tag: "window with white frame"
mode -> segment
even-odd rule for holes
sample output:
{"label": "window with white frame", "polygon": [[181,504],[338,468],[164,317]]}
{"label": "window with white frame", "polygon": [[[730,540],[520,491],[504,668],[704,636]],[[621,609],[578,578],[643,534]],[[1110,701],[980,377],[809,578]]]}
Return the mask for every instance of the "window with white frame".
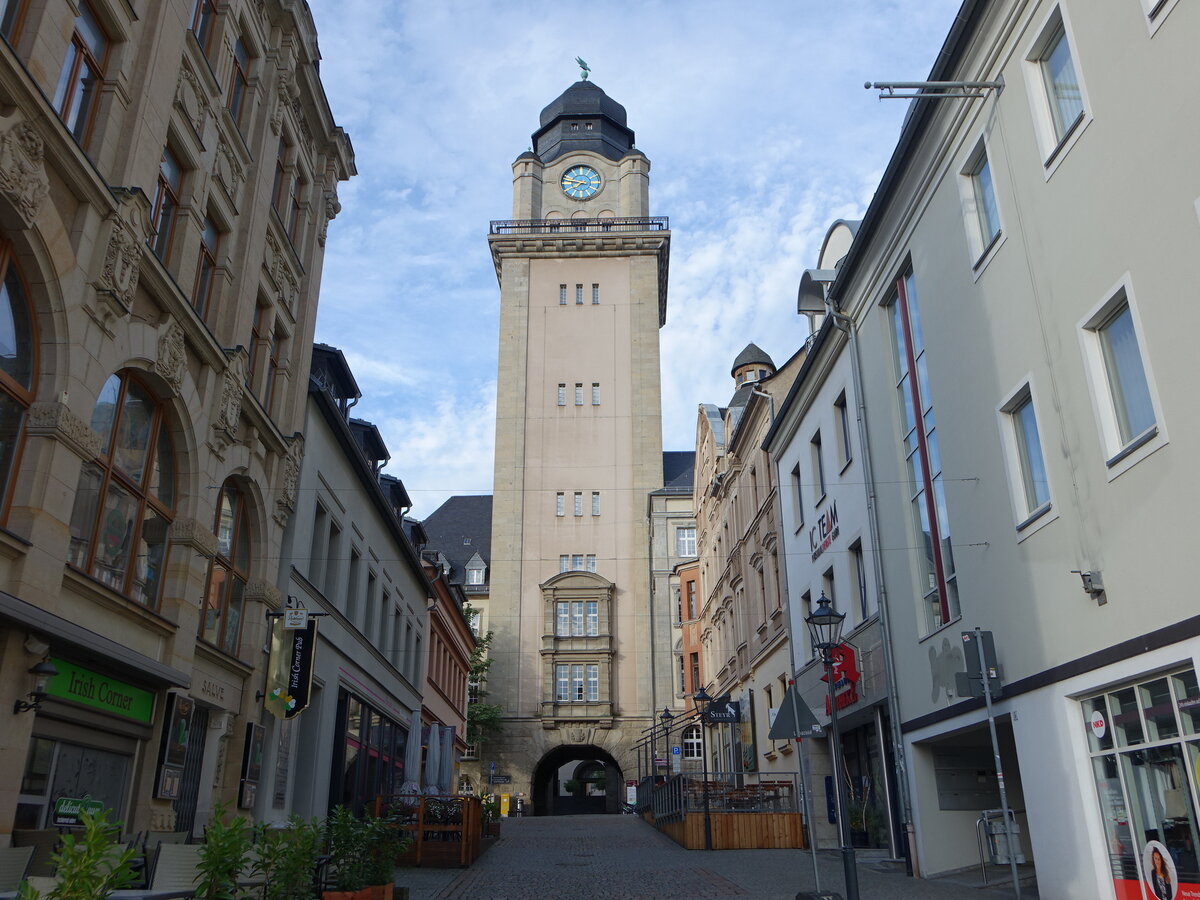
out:
{"label": "window with white frame", "polygon": [[803,495],[801,474],[798,462],[793,468],[791,472],[793,487],[792,495],[793,497],[793,509],[796,521],[796,528],[799,529],[804,523]]}
{"label": "window with white frame", "polygon": [[567,284],[560,284],[559,289],[559,305],[567,305]]}
{"label": "window with white frame", "polygon": [[839,464],[843,467],[852,460],[852,446],[850,432],[850,422],[846,394],[843,390],[834,401],[834,408],[837,426],[838,452]]}
{"label": "window with white frame", "polygon": [[556,702],[597,702],[599,698],[599,666],[595,664],[559,664],[555,666]]}
{"label": "window with white frame", "polygon": [[852,571],[856,581],[860,616],[863,621],[869,616],[868,590],[866,576],[865,563],[861,541],[856,541],[850,548],[851,563]]}
{"label": "window with white frame", "polygon": [[597,702],[599,699],[599,666],[596,664],[587,664],[585,667],[586,681],[586,700],[589,702]]}
{"label": "window with white frame", "polygon": [[574,492],[573,498],[574,500],[573,508],[574,516],[579,517],[583,515],[583,492]]}
{"label": "window with white frame", "polygon": [[600,516],[600,492],[594,490],[591,495],[591,516]]}
{"label": "window with white frame", "polygon": [[583,383],[576,383],[574,387],[575,388],[574,397],[574,406],[583,406]]}
{"label": "window with white frame", "polygon": [[676,556],[683,558],[690,558],[696,556],[696,528],[693,526],[689,527],[680,527],[676,528]]}
{"label": "window with white frame", "polygon": [[556,503],[555,512],[557,517],[561,517],[565,515],[565,492],[557,492],[555,502]]}
{"label": "window with white frame", "polygon": [[598,600],[575,600],[573,601],[557,601],[556,606],[556,635],[564,637],[575,636],[596,636],[598,632]]}
{"label": "window with white frame", "polygon": [[1001,225],[990,163],[984,144],[982,140],[962,173],[969,188],[966,199],[968,206],[972,208],[969,228],[974,232],[969,235],[972,253],[978,259],[988,251],[1000,235]]}
{"label": "window with white frame", "polygon": [[1026,59],[1026,64],[1030,73],[1029,83],[1034,109],[1034,122],[1048,170],[1070,136],[1077,133],[1086,114],[1083,89],[1062,9],[1056,8],[1046,22]]}
{"label": "window with white frame", "polygon": [[559,383],[557,386],[557,405],[561,407],[566,405],[566,383]]}
{"label": "window with white frame", "polygon": [[565,554],[559,556],[559,572],[562,573],[570,570],[570,556]]}
{"label": "window with white frame", "polygon": [[582,305],[584,301],[583,288],[583,284],[575,284],[575,301],[576,305]]}
{"label": "window with white frame", "polygon": [[826,485],[822,454],[822,441],[819,429],[811,440],[811,448],[813,472],[816,477],[817,494],[814,498],[814,503],[819,505],[826,493]]}
{"label": "window with white frame", "polygon": [[584,571],[584,556],[581,554],[572,554],[571,561],[571,569],[575,571]]}
{"label": "window with white frame", "polygon": [[1024,384],[1002,408],[1008,427],[1007,439],[1011,450],[1010,472],[1014,485],[1020,517],[1023,521],[1050,503],[1049,485],[1033,398],[1029,384]]}
{"label": "window with white frame", "polygon": [[591,388],[591,402],[594,407],[600,405],[600,383],[592,383]]}
{"label": "window with white frame", "polygon": [[485,584],[485,575],[486,567],[482,565],[469,565],[466,570],[466,584],[469,586],[479,586]]}
{"label": "window with white frame", "polygon": [[585,562],[586,566],[586,571],[594,573],[596,570],[596,564],[597,558],[595,554],[587,554]]}
{"label": "window with white frame", "polygon": [[598,305],[600,302],[600,287],[598,283],[593,283],[591,287],[592,287],[591,301],[593,305]]}
{"label": "window with white frame", "polygon": [[684,759],[693,760],[700,760],[702,757],[702,738],[699,725],[690,725],[685,728],[683,732],[682,743],[682,755]]}

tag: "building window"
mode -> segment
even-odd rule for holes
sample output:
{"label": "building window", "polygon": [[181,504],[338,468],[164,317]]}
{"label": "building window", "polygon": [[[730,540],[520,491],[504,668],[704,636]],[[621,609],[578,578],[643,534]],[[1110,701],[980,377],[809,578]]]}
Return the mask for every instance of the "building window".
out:
{"label": "building window", "polygon": [[569,555],[560,555],[559,560],[559,572],[562,573],[570,570],[570,559]]}
{"label": "building window", "polygon": [[0,33],[10,44],[14,45],[28,5],[28,0],[0,0]]}
{"label": "building window", "polygon": [[584,556],[581,554],[572,554],[571,559],[571,569],[574,571],[584,571]]}
{"label": "building window", "polygon": [[591,495],[591,516],[600,516],[600,493],[594,491]]}
{"label": "building window", "polygon": [[865,562],[861,542],[855,542],[850,548],[852,570],[856,581],[859,603],[859,608],[861,620],[865,620],[869,615],[868,592],[865,567]]}
{"label": "building window", "polygon": [[814,504],[819,505],[826,495],[826,483],[822,455],[822,444],[820,431],[817,431],[811,440],[812,463],[817,485],[817,495],[814,499]]}
{"label": "building window", "polygon": [[196,278],[193,294],[193,303],[197,313],[202,319],[206,318],[215,279],[219,241],[219,233],[210,216],[206,216],[202,228]]}
{"label": "building window", "polygon": [[250,67],[250,58],[243,39],[240,35],[235,42],[227,101],[227,106],[235,124],[240,130],[242,126],[242,119],[246,104],[246,96],[248,92]]}
{"label": "building window", "polygon": [[1050,35],[1038,60],[1040,64],[1056,140],[1061,142],[1083,115],[1082,94],[1065,28],[1060,18]]}
{"label": "building window", "polygon": [[[250,342],[249,365],[247,381],[253,390],[258,376],[268,370],[275,352],[274,329],[274,312],[270,304],[257,307]],[[264,385],[269,384],[269,374],[264,377]]]}
{"label": "building window", "polygon": [[582,305],[584,301],[583,290],[583,284],[575,284],[575,301],[576,305]]}
{"label": "building window", "polygon": [[54,107],[77,142],[84,145],[98,105],[99,87],[104,77],[103,69],[109,48],[109,40],[87,0],[82,0],[63,68],[55,94]]}
{"label": "building window", "polygon": [[599,666],[595,664],[559,664],[555,666],[556,702],[597,702],[599,698]]}
{"label": "building window", "polygon": [[169,251],[182,187],[182,167],[170,147],[164,147],[159,173],[151,206],[151,235],[149,241],[151,248],[157,257],[165,262]]}
{"label": "building window", "polygon": [[599,702],[599,666],[596,664],[588,664],[586,667],[586,698],[588,702]]}
{"label": "building window", "polygon": [[592,383],[591,390],[591,402],[594,407],[600,405],[600,387],[599,383]]}
{"label": "building window", "polygon": [[[811,591],[805,591],[801,597],[801,618],[805,620],[813,613],[812,605]],[[815,647],[811,646],[811,640],[806,634],[805,643],[809,644],[810,655],[814,657],[818,654]]]}
{"label": "building window", "polygon": [[1126,446],[1153,427],[1155,423],[1155,415],[1132,316],[1127,300],[1122,294],[1116,307],[1102,320],[1093,327],[1100,346],[1109,395],[1121,445]]}
{"label": "building window", "polygon": [[592,284],[591,301],[593,305],[598,305],[600,302],[600,286],[597,282]]}
{"label": "building window", "polygon": [[290,195],[290,163],[291,149],[285,138],[281,136],[277,146],[277,152],[272,193],[272,205],[282,222],[285,215],[287,199]]}
{"label": "building window", "polygon": [[579,406],[583,405],[583,383],[576,383],[574,387],[574,405]]}
{"label": "building window", "polygon": [[251,560],[250,555],[251,540],[250,521],[243,493],[228,480],[221,491],[215,526],[217,537],[217,551],[210,566],[201,625],[201,638],[232,655],[237,655],[244,605],[245,589],[249,576]]}
{"label": "building window", "polygon": [[288,238],[295,246],[299,241],[304,220],[304,197],[308,183],[298,167],[291,183],[291,191],[289,199],[289,211],[285,222]]}
{"label": "building window", "polygon": [[101,437],[101,455],[82,467],[71,516],[68,562],[114,590],[146,606],[157,609],[168,552],[167,534],[173,514],[175,478],[174,455],[164,409],[130,372],[111,375],[100,392],[89,425]]}
{"label": "building window", "polygon": [[902,426],[902,443],[907,461],[910,500],[915,526],[921,537],[920,592],[924,602],[926,630],[931,631],[959,616],[959,604],[934,412],[930,392],[924,341],[913,274],[909,272],[896,281],[894,294],[889,305],[897,367],[895,381]]}
{"label": "building window", "polygon": [[[682,735],[682,755],[684,759],[693,760],[698,760],[702,759],[703,742],[700,730],[701,726],[693,724],[684,728]],[[698,692],[699,686],[694,682],[693,687]]]}
{"label": "building window", "polygon": [[976,229],[972,242],[976,257],[982,257],[999,236],[1001,228],[997,203],[989,160],[985,148],[982,143],[963,174],[970,184],[970,199],[974,207],[974,225]]}
{"label": "building window", "polygon": [[687,611],[688,619],[693,620],[697,618],[697,606],[696,601],[697,597],[696,590],[696,581],[693,578],[686,583]]}
{"label": "building window", "polygon": [[793,468],[791,472],[793,487],[792,495],[793,499],[793,510],[796,521],[795,523],[797,531],[804,523],[804,511],[802,483],[800,468],[798,462]]}
{"label": "building window", "polygon": [[559,297],[559,305],[567,305],[567,284],[560,284]]}
{"label": "building window", "polygon": [[4,273],[0,286],[0,511],[7,511],[12,480],[15,474],[15,464],[22,443],[26,412],[34,397],[36,335],[33,316],[22,278],[11,256],[11,248],[5,243],[0,243],[0,272]]}
{"label": "building window", "polygon": [[565,492],[556,492],[556,499],[555,512],[557,517],[561,517],[565,515]]}
{"label": "building window", "polygon": [[486,568],[480,565],[468,566],[466,570],[466,584],[469,586],[480,586],[484,585]]}
{"label": "building window", "polygon": [[216,9],[214,0],[195,0],[192,17],[191,30],[205,55],[208,55],[216,17]]}
{"label": "building window", "polygon": [[598,600],[582,601],[560,601],[556,603],[556,634],[563,637],[578,636],[598,636]]}
{"label": "building window", "polygon": [[690,693],[697,693],[700,689],[700,677],[699,652],[693,652],[689,654],[690,684],[684,690]]}
{"label": "building window", "polygon": [[559,383],[557,387],[557,405],[561,407],[565,406],[566,396],[566,383]]}
{"label": "building window", "polygon": [[1007,441],[1011,442],[1011,467],[1014,484],[1019,484],[1018,507],[1022,521],[1049,504],[1050,498],[1047,475],[1038,425],[1030,386],[1026,383],[1001,410],[1007,420]]}
{"label": "building window", "polygon": [[843,468],[852,460],[852,447],[848,406],[845,391],[842,391],[835,401],[834,408],[837,421],[838,454],[841,467]]}
{"label": "building window", "polygon": [[597,558],[595,554],[587,554],[585,563],[586,565],[586,571],[594,573],[596,572]]}
{"label": "building window", "polygon": [[573,515],[580,518],[583,514],[583,496],[582,492],[574,492],[573,499]]}
{"label": "building window", "polygon": [[696,528],[693,526],[689,527],[680,527],[676,528],[676,556],[683,558],[691,558],[696,556]]}

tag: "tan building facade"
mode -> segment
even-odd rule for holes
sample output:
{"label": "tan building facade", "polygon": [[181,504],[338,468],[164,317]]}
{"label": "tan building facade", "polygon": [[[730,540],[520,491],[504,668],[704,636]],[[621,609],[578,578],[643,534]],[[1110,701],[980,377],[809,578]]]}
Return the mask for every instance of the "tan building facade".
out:
{"label": "tan building facade", "polygon": [[489,242],[501,289],[501,313],[489,625],[495,631],[488,698],[506,709],[504,736],[489,750],[508,791],[522,795],[535,812],[549,812],[559,794],[557,770],[572,760],[599,760],[607,772],[607,806],[616,809],[619,775],[636,767],[630,748],[651,718],[654,699],[650,645],[651,590],[648,560],[647,495],[663,485],[658,334],[666,313],[667,221],[649,216],[648,161],[633,145],[624,110],[592,83],[581,80],[543,111],[533,150],[515,160],[513,221],[493,222]]}
{"label": "tan building facade", "polygon": [[91,796],[127,829],[201,830],[214,799],[235,805],[245,797],[244,756],[250,726],[260,723],[265,613],[281,602],[275,584],[282,530],[295,510],[308,363],[327,224],[337,210],[336,185],[355,171],[350,143],[333,121],[318,77],[315,27],[303,4],[172,0],[138,6],[107,0],[5,3],[0,21],[0,263],[3,267],[0,474],[0,682],[13,716],[0,737],[0,833],[65,825],[71,800]]}

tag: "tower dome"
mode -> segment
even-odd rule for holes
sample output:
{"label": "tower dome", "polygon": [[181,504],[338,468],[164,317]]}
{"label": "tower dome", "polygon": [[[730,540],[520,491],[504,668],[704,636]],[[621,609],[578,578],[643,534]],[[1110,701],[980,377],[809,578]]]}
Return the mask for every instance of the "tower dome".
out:
{"label": "tower dome", "polygon": [[583,80],[573,84],[541,111],[539,130],[532,135],[534,153],[546,164],[560,156],[576,150],[590,150],[613,160],[620,160],[633,149],[634,132],[627,127],[627,116],[623,106],[610,98],[602,89],[592,82]]}
{"label": "tower dome", "polygon": [[739,386],[747,382],[759,381],[775,374],[776,368],[770,356],[751,341],[736,358],[731,369],[731,375]]}

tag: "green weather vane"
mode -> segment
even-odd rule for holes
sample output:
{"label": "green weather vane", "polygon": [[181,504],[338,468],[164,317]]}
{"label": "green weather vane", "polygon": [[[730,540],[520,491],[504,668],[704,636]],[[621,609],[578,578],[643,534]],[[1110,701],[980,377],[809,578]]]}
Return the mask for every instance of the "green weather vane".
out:
{"label": "green weather vane", "polygon": [[587,80],[590,72],[590,68],[586,62],[580,57],[576,57],[576,63],[581,67],[581,80]]}

